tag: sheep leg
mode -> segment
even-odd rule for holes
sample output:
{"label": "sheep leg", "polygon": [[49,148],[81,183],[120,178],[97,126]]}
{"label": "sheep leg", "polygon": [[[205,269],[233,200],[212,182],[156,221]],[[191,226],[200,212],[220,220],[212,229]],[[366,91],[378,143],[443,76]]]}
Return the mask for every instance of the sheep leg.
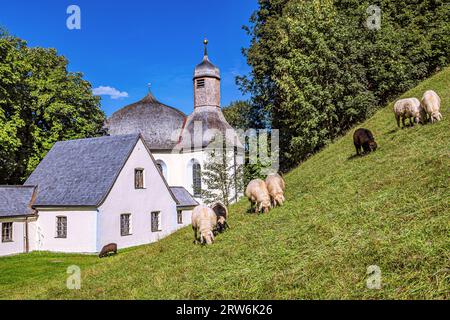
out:
{"label": "sheep leg", "polygon": [[194,235],[194,244],[197,244],[198,243],[197,232],[197,228],[193,227]]}
{"label": "sheep leg", "polygon": [[360,153],[360,146],[359,145],[355,143],[354,145],[356,150],[356,153],[359,157]]}
{"label": "sheep leg", "polygon": [[400,116],[399,115],[395,115],[396,120],[398,128],[400,128]]}
{"label": "sheep leg", "polygon": [[405,121],[406,119],[403,115],[402,120],[402,124],[404,129],[406,126]]}

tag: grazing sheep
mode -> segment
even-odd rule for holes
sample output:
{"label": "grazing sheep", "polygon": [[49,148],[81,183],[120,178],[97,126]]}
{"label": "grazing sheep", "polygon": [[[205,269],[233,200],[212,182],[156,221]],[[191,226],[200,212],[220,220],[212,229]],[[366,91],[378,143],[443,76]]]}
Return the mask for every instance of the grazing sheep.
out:
{"label": "grazing sheep", "polygon": [[265,182],[260,179],[255,179],[250,182],[247,187],[245,193],[247,197],[251,203],[251,208],[255,203],[255,213],[261,212],[268,213],[271,206],[270,196]]}
{"label": "grazing sheep", "polygon": [[192,216],[192,227],[194,231],[194,243],[198,243],[197,232],[200,232],[200,243],[205,243],[209,245],[213,243],[215,239],[213,231],[216,227],[217,223],[217,217],[212,209],[203,205],[201,205],[196,207],[193,211]]}
{"label": "grazing sheep", "polygon": [[113,243],[112,243],[103,247],[99,255],[99,258],[107,257],[110,253],[117,254],[117,244]]}
{"label": "grazing sheep", "polygon": [[265,179],[266,184],[271,200],[272,206],[274,207],[278,205],[282,206],[285,199],[284,195],[285,185],[284,179],[278,174],[271,174]]}
{"label": "grazing sheep", "polygon": [[432,123],[443,120],[442,119],[442,115],[440,112],[440,108],[441,100],[437,93],[433,90],[429,90],[424,93],[421,103],[421,105],[424,110],[429,116]]}
{"label": "grazing sheep", "polygon": [[216,230],[219,234],[220,233],[224,232],[227,228],[230,228],[227,222],[228,216],[228,210],[225,205],[221,202],[220,201],[211,205],[211,209],[215,212],[217,219],[217,226]]}
{"label": "grazing sheep", "polygon": [[[403,127],[405,127],[405,119],[409,119],[410,126],[413,126],[415,121],[415,123],[425,123],[426,118],[426,114],[425,110],[421,106],[420,101],[416,98],[408,98],[406,99],[402,99],[397,101],[394,106],[394,112],[398,127],[400,127],[400,117],[402,120]],[[411,120],[413,117],[414,121]]]}
{"label": "grazing sheep", "polygon": [[230,228],[226,219],[224,216],[219,216],[217,220],[217,224],[216,231],[219,233],[223,233],[225,230]]}
{"label": "grazing sheep", "polygon": [[377,147],[377,144],[374,139],[373,135],[370,130],[362,128],[358,128],[354,133],[353,139],[355,148],[356,148],[357,155],[361,155],[361,146],[364,152],[365,153],[369,153],[373,151],[376,151]]}

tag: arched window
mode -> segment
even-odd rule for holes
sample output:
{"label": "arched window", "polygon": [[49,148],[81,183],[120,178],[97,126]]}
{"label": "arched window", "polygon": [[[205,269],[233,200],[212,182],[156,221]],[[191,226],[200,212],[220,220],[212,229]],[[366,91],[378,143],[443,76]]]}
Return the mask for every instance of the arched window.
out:
{"label": "arched window", "polygon": [[160,160],[157,160],[156,163],[157,167],[167,181],[168,178],[167,173],[167,167],[164,161]]}
{"label": "arched window", "polygon": [[194,197],[201,197],[202,184],[201,179],[201,167],[199,163],[197,162],[192,165],[193,189]]}

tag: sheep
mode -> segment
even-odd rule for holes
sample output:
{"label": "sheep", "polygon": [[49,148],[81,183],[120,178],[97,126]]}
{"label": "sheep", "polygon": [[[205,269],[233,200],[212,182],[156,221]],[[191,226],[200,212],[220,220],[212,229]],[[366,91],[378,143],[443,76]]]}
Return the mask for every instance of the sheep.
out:
{"label": "sheep", "polygon": [[424,93],[421,103],[421,105],[424,110],[429,116],[432,123],[443,120],[442,119],[442,115],[440,112],[440,108],[441,100],[437,93],[433,90],[429,90]]}
{"label": "sheep", "polygon": [[272,174],[268,176],[267,177],[265,181],[271,200],[271,203],[273,207],[274,207],[278,205],[282,206],[284,201],[285,201],[284,193],[285,189],[285,183],[283,178],[278,174]]}
{"label": "sheep", "polygon": [[227,228],[230,228],[227,222],[228,216],[228,210],[225,205],[221,202],[220,201],[211,205],[211,209],[215,212],[217,219],[217,226],[216,230],[219,234],[220,233],[224,232]]}
{"label": "sheep", "polygon": [[250,182],[247,187],[245,193],[251,204],[251,208],[255,203],[255,213],[261,212],[268,213],[271,206],[270,196],[265,182],[260,179],[255,179]]}
{"label": "sheep", "polygon": [[230,228],[225,217],[223,216],[219,216],[217,220],[217,225],[216,229],[218,233],[223,233],[225,230]]}
{"label": "sheep", "polygon": [[99,258],[107,257],[110,253],[115,254],[117,254],[117,244],[113,243],[112,243],[103,247],[99,255]]}
{"label": "sheep", "polygon": [[[405,119],[408,118],[411,126],[413,126],[415,121],[417,123],[424,123],[426,119],[426,115],[425,111],[421,106],[420,101],[416,98],[409,98],[403,99],[397,101],[394,106],[394,112],[398,127],[400,127],[400,117],[402,120],[403,127],[405,127]],[[414,123],[411,119],[414,118]]]}
{"label": "sheep", "polygon": [[355,131],[353,137],[354,145],[356,149],[357,155],[361,155],[361,146],[365,154],[374,151],[376,151],[377,147],[377,144],[374,139],[372,132],[368,129],[360,128]]}
{"label": "sheep", "polygon": [[217,225],[217,217],[214,211],[210,208],[203,205],[201,205],[196,207],[193,211],[192,216],[192,227],[194,231],[194,243],[198,243],[197,232],[200,232],[200,243],[205,243],[208,245],[212,244],[215,240],[214,235],[214,231]]}

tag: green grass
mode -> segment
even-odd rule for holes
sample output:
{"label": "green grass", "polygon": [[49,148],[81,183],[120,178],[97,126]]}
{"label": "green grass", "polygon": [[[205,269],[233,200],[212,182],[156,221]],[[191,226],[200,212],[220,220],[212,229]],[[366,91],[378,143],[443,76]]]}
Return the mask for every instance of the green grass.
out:
{"label": "green grass", "polygon": [[[407,299],[450,299],[450,236],[449,181],[450,67],[403,95],[420,97],[426,89],[435,89],[443,99],[442,110],[445,119],[440,123],[397,130],[391,104],[360,126],[372,129],[379,146],[375,153],[359,158],[350,158],[355,152],[352,142],[352,132],[339,139],[286,176],[287,186],[287,203],[265,215],[247,214],[248,202],[244,200],[231,207],[230,224],[232,229],[217,238],[216,243],[211,247],[194,246],[191,228],[186,228],[155,244],[121,251],[117,256],[101,260],[94,257],[37,253],[0,259],[0,298],[101,299]],[[77,291],[66,290],[65,283],[67,265],[78,264],[83,270],[82,289]],[[382,273],[382,289],[372,291],[366,287],[367,267],[371,265],[379,265]]]}

